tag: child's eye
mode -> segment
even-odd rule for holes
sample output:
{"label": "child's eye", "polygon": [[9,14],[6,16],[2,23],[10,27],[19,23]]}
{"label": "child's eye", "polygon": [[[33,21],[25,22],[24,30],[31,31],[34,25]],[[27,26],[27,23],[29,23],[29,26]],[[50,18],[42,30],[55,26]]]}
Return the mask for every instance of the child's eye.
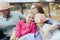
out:
{"label": "child's eye", "polygon": [[32,19],[34,19],[33,17]]}
{"label": "child's eye", "polygon": [[29,18],[31,18],[30,16]]}

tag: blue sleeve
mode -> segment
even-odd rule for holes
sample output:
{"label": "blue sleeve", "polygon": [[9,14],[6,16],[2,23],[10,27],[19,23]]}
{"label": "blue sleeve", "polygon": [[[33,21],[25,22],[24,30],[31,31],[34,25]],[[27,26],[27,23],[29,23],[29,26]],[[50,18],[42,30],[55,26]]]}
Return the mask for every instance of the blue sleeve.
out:
{"label": "blue sleeve", "polygon": [[60,22],[56,21],[53,20],[49,18],[48,21],[50,24],[55,25],[60,25]]}

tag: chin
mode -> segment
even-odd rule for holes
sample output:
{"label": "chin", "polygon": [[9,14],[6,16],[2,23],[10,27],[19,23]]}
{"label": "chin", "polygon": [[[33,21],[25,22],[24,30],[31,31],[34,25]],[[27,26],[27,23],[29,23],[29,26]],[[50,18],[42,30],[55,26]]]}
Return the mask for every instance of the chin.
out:
{"label": "chin", "polygon": [[26,21],[29,23],[31,21]]}
{"label": "chin", "polygon": [[36,21],[35,23],[37,23]]}

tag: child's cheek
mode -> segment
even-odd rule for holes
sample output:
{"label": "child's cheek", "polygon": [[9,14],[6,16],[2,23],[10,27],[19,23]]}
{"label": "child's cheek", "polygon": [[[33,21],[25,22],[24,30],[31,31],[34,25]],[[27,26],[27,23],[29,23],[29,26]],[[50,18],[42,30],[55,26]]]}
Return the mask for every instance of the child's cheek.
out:
{"label": "child's cheek", "polygon": [[42,19],[39,21],[42,23],[44,23],[44,20]]}

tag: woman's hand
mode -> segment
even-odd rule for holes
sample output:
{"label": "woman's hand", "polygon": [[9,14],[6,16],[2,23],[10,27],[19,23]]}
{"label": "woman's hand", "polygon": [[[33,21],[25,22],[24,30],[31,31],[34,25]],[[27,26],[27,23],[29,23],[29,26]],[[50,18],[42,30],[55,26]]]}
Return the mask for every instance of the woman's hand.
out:
{"label": "woman's hand", "polygon": [[12,36],[11,34],[10,40],[16,40],[15,30],[14,32],[13,30]]}
{"label": "woman's hand", "polygon": [[52,28],[51,26],[49,30],[51,31],[52,30],[58,29],[60,27],[57,25],[52,25]]}
{"label": "woman's hand", "polygon": [[19,40],[18,36],[16,39],[17,40]]}

